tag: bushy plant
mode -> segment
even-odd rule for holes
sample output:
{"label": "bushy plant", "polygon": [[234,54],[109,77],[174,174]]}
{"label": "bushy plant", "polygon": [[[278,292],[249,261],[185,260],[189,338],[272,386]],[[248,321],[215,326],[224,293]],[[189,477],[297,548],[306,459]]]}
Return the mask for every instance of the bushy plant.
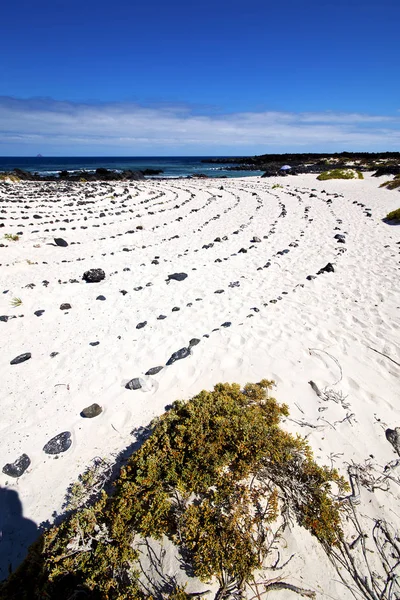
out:
{"label": "bushy plant", "polygon": [[[177,545],[196,576],[205,581],[216,578],[222,591],[228,585],[240,591],[255,571],[263,565],[270,549],[269,528],[281,514],[290,515],[329,548],[341,540],[341,506],[330,490],[333,482],[341,493],[347,488],[346,482],[335,470],[317,465],[306,439],[286,433],[280,426],[281,419],[288,415],[288,408],[269,396],[273,381],[262,380],[257,384],[247,384],[242,390],[238,384],[217,384],[212,391],[203,391],[187,402],[176,400],[171,409],[152,423],[150,436],[132,456],[121,472],[111,496],[105,494],[92,506],[81,507],[57,527],[51,528],[31,550],[25,562],[3,587],[4,598],[54,598],[66,600],[79,588],[102,600],[123,600],[150,597],[141,586],[138,577],[137,551],[133,548],[134,536],[159,538],[166,536]],[[185,588],[177,587],[169,597],[182,600],[186,598]]]}
{"label": "bushy plant", "polygon": [[351,169],[334,169],[332,170],[326,171],[317,176],[317,180],[323,181],[333,179],[364,179],[362,172]]}
{"label": "bushy plant", "polygon": [[388,213],[386,217],[386,220],[390,221],[394,220],[396,221],[400,221],[400,208],[398,209],[397,209]]}
{"label": "bushy plant", "polygon": [[17,241],[19,240],[19,236],[15,234],[5,234],[4,237],[6,240],[13,241]]}
{"label": "bushy plant", "polygon": [[400,174],[399,174],[395,176],[393,180],[390,180],[382,183],[379,187],[385,187],[390,190],[400,188]]}

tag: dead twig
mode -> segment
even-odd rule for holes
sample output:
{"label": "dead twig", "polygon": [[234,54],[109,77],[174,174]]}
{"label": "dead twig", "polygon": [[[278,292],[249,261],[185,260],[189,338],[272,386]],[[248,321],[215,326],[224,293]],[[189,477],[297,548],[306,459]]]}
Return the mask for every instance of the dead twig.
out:
{"label": "dead twig", "polygon": [[389,356],[370,346],[366,346],[370,349],[388,359],[398,366],[400,367],[400,363],[399,363],[393,359]]}

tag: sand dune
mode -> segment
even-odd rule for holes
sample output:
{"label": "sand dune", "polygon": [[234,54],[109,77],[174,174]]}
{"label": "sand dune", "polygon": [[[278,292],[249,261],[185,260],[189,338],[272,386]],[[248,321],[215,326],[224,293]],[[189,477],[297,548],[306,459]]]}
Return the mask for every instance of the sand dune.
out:
{"label": "sand dune", "polygon": [[[276,380],[276,399],[289,405],[290,415],[284,426],[308,437],[319,463],[333,464],[346,475],[349,463],[370,464],[379,470],[398,456],[385,436],[385,429],[399,426],[400,325],[399,310],[400,228],[381,222],[388,211],[398,208],[399,194],[378,188],[376,179],[318,182],[313,174],[289,178],[146,181],[119,185],[100,183],[0,183],[0,234],[20,235],[17,241],[3,239],[0,250],[1,272],[0,314],[1,318],[0,469],[26,454],[32,462],[19,479],[0,472],[0,486],[19,495],[24,517],[38,526],[62,513],[67,488],[96,456],[112,458],[135,441],[135,429],[145,425],[175,399],[188,397],[220,381],[258,381],[264,377]],[[290,575],[325,598],[351,598],[332,570],[315,568],[321,552],[296,528],[288,541],[288,551],[297,553]],[[389,492],[362,490],[362,510],[367,516],[400,523],[398,485],[393,484]],[[0,541],[2,576],[6,575],[10,559],[14,568],[23,557],[33,528],[17,527]],[[51,438],[67,430],[73,443],[66,452],[49,456],[42,449]],[[320,390],[331,389],[344,398],[338,402],[317,396],[308,382],[313,380]],[[81,276],[90,269],[103,269],[106,277],[98,283],[85,283]],[[94,402],[102,406],[102,413],[93,419],[81,418],[80,411]],[[187,356],[166,366],[172,354],[187,347]],[[11,366],[9,361],[24,353],[31,353],[31,359]],[[127,382],[138,378],[140,389],[126,389]],[[167,278],[176,272],[188,275],[180,281]],[[150,368],[163,367],[156,375],[146,375]],[[289,592],[279,592],[280,599],[296,597]],[[3,522],[7,523],[7,497],[4,501]],[[17,308],[10,305],[15,297],[23,302]],[[59,247],[54,239],[62,238],[68,245]],[[72,307],[60,310],[63,303]]]}

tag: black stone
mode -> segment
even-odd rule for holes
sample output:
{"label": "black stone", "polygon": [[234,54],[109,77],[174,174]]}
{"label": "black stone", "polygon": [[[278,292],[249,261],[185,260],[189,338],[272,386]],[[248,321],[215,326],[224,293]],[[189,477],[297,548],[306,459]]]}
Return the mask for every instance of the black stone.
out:
{"label": "black stone", "polygon": [[99,295],[96,299],[96,300],[105,301],[106,299],[106,297],[102,295]]}
{"label": "black stone", "polygon": [[43,315],[41,314],[44,314],[45,310],[38,310],[34,312],[35,316],[39,317]]}
{"label": "black stone", "polygon": [[157,320],[162,320],[166,318],[168,318],[164,315],[160,314],[157,318]]}
{"label": "black stone", "polygon": [[321,269],[319,270],[317,274],[321,274],[326,272],[326,273],[330,272],[334,272],[334,268],[332,264],[331,263],[327,263],[327,265]]}
{"label": "black stone", "polygon": [[86,281],[88,283],[95,282],[99,282],[105,279],[105,272],[101,269],[90,269],[84,273],[82,279]]}
{"label": "black stone", "polygon": [[72,308],[70,304],[68,303],[64,303],[60,305],[60,310],[68,310]]}
{"label": "black stone", "polygon": [[155,375],[160,372],[163,368],[162,366],[159,366],[151,368],[144,374],[147,375]]}
{"label": "black stone", "polygon": [[3,322],[7,322],[9,319],[10,318],[6,315],[2,315],[1,317],[0,315],[0,321]]}
{"label": "black stone", "polygon": [[14,463],[9,463],[4,466],[2,470],[3,473],[11,477],[16,478],[20,477],[24,473],[31,463],[30,458],[26,454],[22,454]]}
{"label": "black stone", "polygon": [[93,404],[83,409],[80,415],[85,418],[93,418],[101,414],[102,410],[102,408],[96,403]]}
{"label": "black stone", "polygon": [[167,282],[172,281],[170,280],[182,281],[187,278],[188,275],[185,273],[175,273],[168,276]]}
{"label": "black stone", "polygon": [[199,344],[200,342],[200,340],[196,338],[192,338],[189,342],[189,348],[190,348]]}
{"label": "black stone", "polygon": [[137,390],[141,388],[142,386],[140,382],[139,378],[134,378],[128,382],[125,386],[126,389],[135,390]]}
{"label": "black stone", "polygon": [[136,329],[140,329],[146,326],[147,322],[148,321],[143,321],[145,322],[141,322],[137,324]]}
{"label": "black stone", "polygon": [[68,244],[64,239],[60,238],[54,238],[54,241],[57,246],[63,247],[67,247],[68,245]]}
{"label": "black stone", "polygon": [[172,312],[176,312],[180,310],[180,308],[178,307],[173,307],[172,310]]}
{"label": "black stone", "polygon": [[90,342],[89,345],[94,346],[96,346],[100,344],[100,342],[98,341],[94,341],[96,342]]}
{"label": "black stone", "polygon": [[232,323],[227,321],[228,322],[225,322],[220,326],[225,327],[230,327]]}
{"label": "black stone", "polygon": [[388,428],[385,432],[386,438],[391,444],[397,453],[400,455],[400,427],[397,427],[393,430]]}
{"label": "black stone", "polygon": [[19,364],[28,360],[31,358],[31,353],[28,352],[20,355],[16,357],[12,360],[10,362],[11,365]]}
{"label": "black stone", "polygon": [[72,444],[71,435],[70,431],[65,431],[52,438],[43,448],[44,453],[52,455],[57,454],[64,452],[69,449]]}
{"label": "black stone", "polygon": [[59,354],[59,352],[52,352],[50,355],[51,358],[53,358]]}
{"label": "black stone", "polygon": [[179,351],[173,353],[170,358],[167,362],[166,365],[168,366],[172,365],[175,361],[183,359],[189,356],[190,356],[191,352],[190,353],[190,348],[185,347],[178,350]]}

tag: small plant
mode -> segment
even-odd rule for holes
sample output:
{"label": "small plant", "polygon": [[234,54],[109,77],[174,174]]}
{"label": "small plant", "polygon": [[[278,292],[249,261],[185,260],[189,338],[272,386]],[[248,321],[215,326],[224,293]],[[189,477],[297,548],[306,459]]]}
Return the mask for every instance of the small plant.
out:
{"label": "small plant", "polygon": [[399,208],[387,214],[386,219],[386,220],[391,221],[400,221],[400,208]]}
{"label": "small plant", "polygon": [[19,240],[19,236],[15,234],[5,234],[4,237],[6,240],[13,241],[17,241]]}
{"label": "small plant", "polygon": [[7,183],[11,182],[14,183],[18,183],[20,182],[20,178],[16,175],[9,173],[4,173],[0,174],[0,181],[3,181]]}
{"label": "small plant", "polygon": [[15,297],[11,300],[10,305],[15,308],[16,308],[22,305],[22,302],[21,298]]}
{"label": "small plant", "polygon": [[322,172],[317,178],[318,180],[323,181],[333,179],[343,179],[347,180],[352,179],[364,179],[362,172],[351,169],[333,169],[333,170]]}
{"label": "small plant", "polygon": [[393,180],[392,180],[387,181],[383,183],[378,187],[385,187],[390,190],[400,188],[400,174],[399,174],[395,176]]}
{"label": "small plant", "polygon": [[282,188],[284,187],[280,184],[274,184],[273,186],[272,184],[272,189]]}

